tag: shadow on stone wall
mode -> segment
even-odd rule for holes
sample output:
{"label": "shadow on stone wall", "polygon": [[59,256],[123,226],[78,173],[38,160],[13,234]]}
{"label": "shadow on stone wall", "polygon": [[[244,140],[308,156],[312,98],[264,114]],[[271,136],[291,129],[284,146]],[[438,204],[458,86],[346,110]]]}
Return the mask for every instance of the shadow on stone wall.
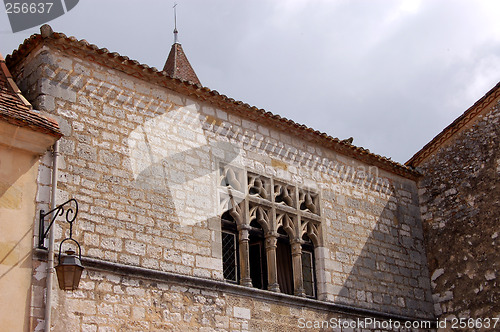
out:
{"label": "shadow on stone wall", "polygon": [[[433,318],[433,309],[426,257],[423,245],[423,239],[418,202],[397,194],[402,188],[396,188],[396,193],[392,193],[386,205],[378,205],[372,204],[365,200],[347,197],[346,204],[348,208],[338,214],[341,226],[340,233],[361,237],[366,233],[366,241],[361,249],[345,249],[341,246],[336,246],[337,252],[335,257],[343,263],[342,267],[348,274],[336,298],[336,302],[373,310],[412,317]],[[371,231],[348,222],[347,212],[350,208],[367,211],[380,217],[370,225]],[[364,227],[370,221],[360,220]],[[345,239],[346,243],[350,243],[349,239]],[[405,188],[411,192],[412,188]]]}

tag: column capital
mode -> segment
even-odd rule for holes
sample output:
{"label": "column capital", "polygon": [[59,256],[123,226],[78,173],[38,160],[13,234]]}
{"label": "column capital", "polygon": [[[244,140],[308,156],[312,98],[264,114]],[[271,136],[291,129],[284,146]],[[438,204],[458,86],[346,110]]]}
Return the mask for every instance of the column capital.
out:
{"label": "column capital", "polygon": [[266,238],[265,242],[266,250],[270,250],[272,247],[272,249],[276,249],[277,245],[277,238],[272,236],[266,236]]}
{"label": "column capital", "polygon": [[239,225],[237,226],[239,237],[240,242],[243,241],[249,242],[249,234],[250,226],[246,225]]}
{"label": "column capital", "polygon": [[247,231],[251,229],[251,226],[246,224],[239,224],[238,226],[237,224],[237,229],[240,230],[247,230]]}
{"label": "column capital", "polygon": [[273,231],[270,231],[266,233],[265,236],[266,239],[272,237],[277,238],[279,234],[278,233]]}
{"label": "column capital", "polygon": [[292,255],[292,256],[301,255],[302,253],[302,246],[300,241],[294,241],[291,243]]}
{"label": "column capital", "polygon": [[290,241],[291,245],[292,245],[297,243],[301,245],[305,242],[301,239],[296,237],[296,238],[291,239]]}

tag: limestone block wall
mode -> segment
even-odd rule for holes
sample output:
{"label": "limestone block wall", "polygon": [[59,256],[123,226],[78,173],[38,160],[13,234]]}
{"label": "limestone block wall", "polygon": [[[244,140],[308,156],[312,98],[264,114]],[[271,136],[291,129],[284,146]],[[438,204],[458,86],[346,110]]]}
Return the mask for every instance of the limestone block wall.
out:
{"label": "limestone block wall", "polygon": [[[75,232],[84,256],[142,268],[222,281],[221,224],[217,187],[220,165],[227,164],[286,183],[296,184],[320,194],[322,247],[317,249],[316,261],[319,299],[372,310],[415,317],[433,317],[430,288],[415,182],[383,171],[314,144],[290,133],[279,131],[227,110],[218,108],[102,65],[78,55],[68,55],[57,49],[45,46],[32,52],[23,64],[13,69],[21,89],[36,108],[46,111],[56,118],[65,135],[61,140],[61,157],[58,193],[60,201],[75,197],[81,204]],[[101,285],[88,274],[85,281],[89,285],[84,298],[71,300],[97,313],[104,300],[97,291]],[[49,192],[50,157],[41,161],[37,201],[40,209],[48,204]],[[162,291],[131,276],[127,278],[141,294]],[[128,300],[121,296],[121,286],[108,286],[110,293],[116,292],[116,308]],[[71,306],[63,306],[61,293],[58,308],[64,314],[73,315],[78,311]],[[225,305],[221,314],[226,325],[233,323]],[[59,242],[68,231],[63,224],[56,229]],[[182,291],[175,296],[195,297]],[[184,322],[191,319],[183,316],[174,316]],[[149,324],[153,324],[153,315],[148,315]]]}
{"label": "limestone block wall", "polygon": [[201,284],[166,282],[136,279],[132,276],[117,275],[106,271],[90,271],[85,273],[80,290],[72,293],[60,293],[57,301],[67,309],[54,311],[54,331],[200,331],[204,332],[215,331],[354,331],[348,324],[357,324],[359,320],[366,324],[363,330],[392,331],[419,331],[411,328],[394,328],[394,325],[381,325],[384,319],[380,318],[365,321],[366,316],[349,315],[317,306],[295,302],[291,299],[275,299],[264,295],[262,291],[256,291],[259,295],[251,297],[236,293],[206,288]]}
{"label": "limestone block wall", "polygon": [[500,171],[500,111],[499,102],[497,99],[476,121],[473,126],[456,134],[447,145],[431,156],[420,165],[426,176],[419,183],[419,188],[429,261],[436,314],[443,317],[461,317],[484,318],[498,317],[500,313],[499,271],[500,267],[499,247],[500,193],[499,179]]}

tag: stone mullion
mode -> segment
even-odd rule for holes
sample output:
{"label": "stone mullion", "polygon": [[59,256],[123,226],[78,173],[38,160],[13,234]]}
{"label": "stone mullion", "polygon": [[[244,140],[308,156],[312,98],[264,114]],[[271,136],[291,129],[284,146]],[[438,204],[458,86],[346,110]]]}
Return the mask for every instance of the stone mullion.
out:
{"label": "stone mullion", "polygon": [[270,179],[271,187],[271,199],[272,205],[270,219],[269,232],[265,235],[266,237],[265,245],[266,245],[267,272],[268,276],[268,290],[279,292],[279,286],[277,276],[277,271],[276,250],[277,246],[276,219],[276,210],[274,206],[275,200],[274,183],[274,179],[272,178]]}
{"label": "stone mullion", "polygon": [[291,245],[292,249],[292,260],[294,287],[294,294],[298,296],[305,296],[305,292],[303,284],[302,257],[301,259],[302,253],[301,243],[300,239],[295,239]]}
{"label": "stone mullion", "polygon": [[266,253],[268,273],[268,290],[272,291],[279,292],[279,286],[277,278],[277,266],[276,259],[277,237],[277,233],[273,232],[269,232],[266,236]]}
{"label": "stone mullion", "polygon": [[252,287],[252,281],[250,275],[249,250],[249,231],[250,227],[246,224],[238,225],[239,243],[240,279],[240,285]]}
{"label": "stone mullion", "polygon": [[296,221],[294,226],[295,234],[295,238],[291,240],[292,258],[293,277],[294,283],[294,294],[298,296],[305,296],[305,292],[303,284],[302,257],[302,243],[301,238],[302,224],[300,206],[300,188],[295,186],[295,199],[296,205],[295,207],[297,212]]}
{"label": "stone mullion", "polygon": [[242,215],[243,219],[242,224],[238,225],[239,241],[240,267],[240,284],[244,286],[252,287],[252,281],[250,275],[250,268],[249,245],[250,216],[249,213],[249,205],[248,192],[247,175],[245,172],[244,177],[244,181],[242,185],[244,189],[245,196],[244,203],[244,210]]}

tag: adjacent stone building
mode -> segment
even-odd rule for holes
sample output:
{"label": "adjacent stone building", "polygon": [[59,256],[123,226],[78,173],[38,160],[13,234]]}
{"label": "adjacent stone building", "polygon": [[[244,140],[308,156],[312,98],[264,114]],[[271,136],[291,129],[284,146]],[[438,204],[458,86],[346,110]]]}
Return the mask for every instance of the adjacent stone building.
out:
{"label": "adjacent stone building", "polygon": [[449,318],[455,317],[476,318],[498,318],[500,314],[500,286],[499,282],[500,258],[499,252],[500,212],[500,82],[409,160],[406,165],[418,168],[425,176],[418,182],[422,214],[436,315]]}

